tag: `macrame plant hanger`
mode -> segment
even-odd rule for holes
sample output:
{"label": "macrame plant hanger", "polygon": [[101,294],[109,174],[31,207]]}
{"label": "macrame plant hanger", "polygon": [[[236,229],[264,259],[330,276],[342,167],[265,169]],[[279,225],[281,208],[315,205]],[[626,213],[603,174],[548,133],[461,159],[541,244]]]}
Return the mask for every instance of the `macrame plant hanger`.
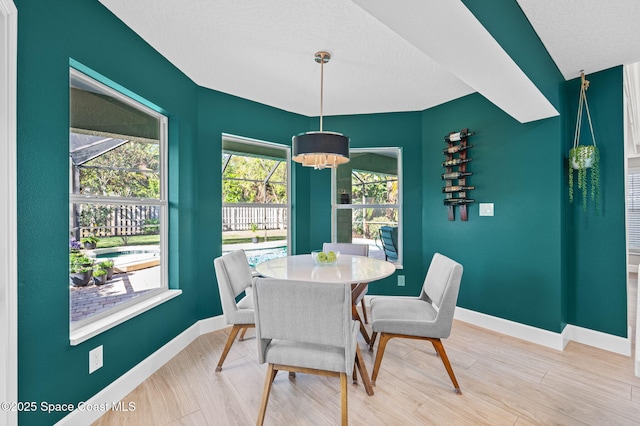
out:
{"label": "macrame plant hanger", "polygon": [[[587,169],[591,169],[591,197],[595,203],[597,212],[599,204],[600,179],[599,174],[599,154],[587,99],[586,92],[589,86],[589,81],[585,79],[585,74],[581,70],[581,84],[573,146],[570,151],[569,160],[569,201],[573,202],[573,170],[578,170],[578,187],[582,192],[583,207],[586,211],[587,197]],[[593,146],[586,145],[580,146],[580,137],[582,125],[582,120],[584,109],[586,112]]]}
{"label": "macrame plant hanger", "polygon": [[592,140],[594,147],[597,147],[590,114],[588,103],[586,96],[586,91],[589,86],[589,81],[585,79],[585,75],[583,71],[581,71],[581,86],[578,109],[575,134],[574,135],[573,148],[578,148],[581,130],[583,111],[583,106],[586,110],[587,116],[591,134]]}

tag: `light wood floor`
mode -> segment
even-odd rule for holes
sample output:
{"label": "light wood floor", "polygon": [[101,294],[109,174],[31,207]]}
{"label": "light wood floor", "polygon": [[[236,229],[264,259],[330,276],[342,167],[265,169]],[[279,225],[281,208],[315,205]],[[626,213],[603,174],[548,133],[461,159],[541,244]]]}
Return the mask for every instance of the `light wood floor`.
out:
{"label": "light wood floor", "polygon": [[[564,351],[557,351],[456,321],[451,336],[444,344],[463,393],[457,396],[442,364],[429,342],[393,339],[388,344],[373,396],[367,396],[361,384],[349,387],[349,420],[352,425],[534,425],[547,424],[578,425],[640,425],[640,379],[634,376],[633,359],[572,342]],[[255,425],[267,367],[257,362],[255,337],[252,330],[247,333],[248,340],[234,343],[221,373],[213,372],[230,328],[201,336],[122,400],[126,403],[135,402],[135,411],[106,413],[94,425]],[[275,380],[267,410],[265,425],[334,425],[340,422],[340,385],[338,379],[299,374],[291,380],[286,372],[280,372]],[[360,344],[370,375],[374,356],[361,339]]]}

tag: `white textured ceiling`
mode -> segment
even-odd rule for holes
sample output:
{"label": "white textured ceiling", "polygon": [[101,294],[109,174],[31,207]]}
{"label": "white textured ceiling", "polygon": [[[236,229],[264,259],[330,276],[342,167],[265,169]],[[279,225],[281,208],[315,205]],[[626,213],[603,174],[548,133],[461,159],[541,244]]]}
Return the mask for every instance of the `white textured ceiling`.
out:
{"label": "white textured ceiling", "polygon": [[640,61],[640,0],[516,0],[520,6],[566,80],[579,77],[581,70],[589,74],[619,65],[627,65]]}
{"label": "white textured ceiling", "polygon": [[[332,59],[324,68],[324,115],[336,115],[423,110],[477,91],[518,120],[524,122],[556,115],[555,110],[469,12],[459,0],[404,0],[400,2],[377,0],[271,0],[267,1],[245,0],[99,0],[110,10],[198,85],[308,116],[318,116],[320,108],[320,67],[313,59],[315,51],[324,50],[331,52]],[[588,72],[626,63],[631,53],[628,49],[605,48],[599,55],[579,55],[564,45],[578,37],[566,39],[564,33],[574,34],[585,29],[575,19],[575,10],[560,6],[566,4],[622,4],[623,9],[632,9],[637,21],[639,0],[620,0],[609,2],[594,0],[518,0],[561,70],[584,69]],[[584,19],[589,18],[598,43],[606,45],[611,30],[604,36],[596,34],[608,25],[592,26],[599,18],[612,16],[599,8],[580,11]],[[440,28],[443,19],[465,19],[465,31],[456,31],[455,37]],[[473,54],[476,65],[456,66],[460,59]]]}

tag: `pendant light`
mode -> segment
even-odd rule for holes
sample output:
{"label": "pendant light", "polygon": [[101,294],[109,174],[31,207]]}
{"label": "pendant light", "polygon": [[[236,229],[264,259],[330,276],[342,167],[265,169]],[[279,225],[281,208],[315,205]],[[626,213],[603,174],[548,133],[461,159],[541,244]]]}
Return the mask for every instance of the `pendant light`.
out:
{"label": "pendant light", "polygon": [[323,65],[329,61],[331,56],[328,52],[320,51],[315,54],[315,61],[321,64],[320,104],[320,130],[298,134],[292,138],[293,154],[293,161],[300,163],[304,166],[311,167],[317,170],[321,170],[327,168],[334,168],[349,161],[349,138],[339,133],[323,131]]}

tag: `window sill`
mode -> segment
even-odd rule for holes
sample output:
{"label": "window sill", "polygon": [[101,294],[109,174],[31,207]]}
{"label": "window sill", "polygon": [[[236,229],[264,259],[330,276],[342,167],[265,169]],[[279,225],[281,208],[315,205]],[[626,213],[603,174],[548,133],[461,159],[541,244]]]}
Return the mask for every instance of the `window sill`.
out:
{"label": "window sill", "polygon": [[96,320],[88,324],[70,331],[70,342],[71,346],[75,346],[136,316],[180,295],[183,291],[179,290],[167,290],[155,296],[151,297],[133,305],[117,311],[112,314]]}

